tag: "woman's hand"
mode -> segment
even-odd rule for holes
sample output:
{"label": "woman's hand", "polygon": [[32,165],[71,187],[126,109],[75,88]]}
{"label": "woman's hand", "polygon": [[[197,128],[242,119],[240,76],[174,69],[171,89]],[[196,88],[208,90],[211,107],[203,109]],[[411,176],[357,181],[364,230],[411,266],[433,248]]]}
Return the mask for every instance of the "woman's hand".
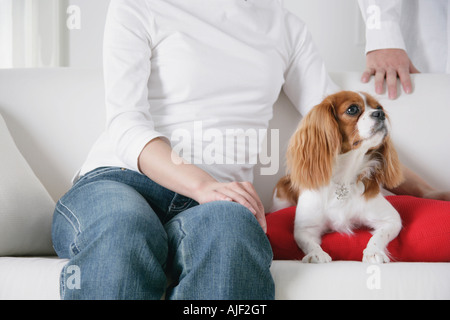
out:
{"label": "woman's hand", "polygon": [[421,198],[433,199],[435,200],[450,201],[450,191],[444,191],[438,190],[429,185],[429,184],[418,175],[410,169],[403,165],[402,164],[402,168],[405,179],[403,183],[399,186],[389,191],[394,192],[392,193],[399,195],[408,195]]}
{"label": "woman's hand", "polygon": [[250,182],[241,182],[221,183],[216,180],[210,175],[198,167],[186,162],[175,153],[172,150],[169,144],[157,137],[147,144],[141,153],[138,162],[140,171],[156,182],[170,190],[193,199],[201,204],[214,201],[234,201],[248,208],[255,216],[265,233],[267,230],[264,209],[260,199],[253,186]]}
{"label": "woman's hand", "polygon": [[197,190],[194,200],[201,204],[214,201],[233,201],[244,206],[253,213],[264,231],[267,232],[267,228],[265,216],[264,208],[260,199],[252,184],[249,182],[240,182],[222,183],[215,181],[208,181],[200,186]]}
{"label": "woman's hand", "polygon": [[450,201],[450,191],[440,191],[434,190],[428,192],[423,195],[424,199],[425,198],[437,200],[446,201]]}

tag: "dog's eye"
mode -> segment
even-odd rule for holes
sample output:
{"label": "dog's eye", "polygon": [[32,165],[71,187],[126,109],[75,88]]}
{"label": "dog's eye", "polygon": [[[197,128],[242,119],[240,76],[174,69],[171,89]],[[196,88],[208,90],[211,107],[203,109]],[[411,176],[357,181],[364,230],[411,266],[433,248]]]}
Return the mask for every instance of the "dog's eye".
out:
{"label": "dog's eye", "polygon": [[352,105],[346,110],[346,114],[353,116],[359,113],[360,109],[359,110],[359,106],[355,105]]}

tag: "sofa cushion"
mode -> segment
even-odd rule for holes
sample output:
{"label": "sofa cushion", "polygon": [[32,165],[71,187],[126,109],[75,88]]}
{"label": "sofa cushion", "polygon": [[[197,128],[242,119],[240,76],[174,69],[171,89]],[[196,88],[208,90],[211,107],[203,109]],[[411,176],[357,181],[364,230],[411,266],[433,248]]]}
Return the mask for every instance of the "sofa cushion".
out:
{"label": "sofa cushion", "polygon": [[0,148],[1,152],[0,163],[0,256],[43,255],[54,255],[51,240],[51,231],[52,215],[55,205],[52,199],[17,148],[9,132],[3,117],[0,114]]}
{"label": "sofa cushion", "polygon": [[[413,262],[450,262],[450,202],[423,199],[407,196],[387,196],[388,201],[400,212],[403,227],[397,238],[390,242],[388,249],[392,261]],[[268,232],[267,233],[274,252],[274,259],[281,260],[295,260],[302,259],[304,255],[297,245],[294,238],[293,229],[295,214],[295,207],[290,207],[267,215]],[[350,260],[361,261],[363,252],[371,236],[370,229],[357,229],[352,236],[335,232],[325,234],[322,238],[322,249],[329,254],[333,260]]]}

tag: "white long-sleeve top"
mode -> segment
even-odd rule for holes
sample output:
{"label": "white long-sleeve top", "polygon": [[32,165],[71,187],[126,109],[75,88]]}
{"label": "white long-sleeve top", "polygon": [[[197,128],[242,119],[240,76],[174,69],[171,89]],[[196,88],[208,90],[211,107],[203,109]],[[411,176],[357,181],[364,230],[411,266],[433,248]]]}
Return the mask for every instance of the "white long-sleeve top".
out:
{"label": "white long-sleeve top", "polygon": [[406,50],[414,65],[422,72],[437,73],[450,73],[450,0],[358,0],[362,14],[366,23],[366,53],[377,49],[396,48]]}
{"label": "white long-sleeve top", "polygon": [[[251,181],[254,163],[238,161],[232,151],[236,148],[237,153],[242,152],[242,140],[236,139],[234,146],[227,145],[227,134],[235,134],[237,130],[265,130],[273,114],[273,106],[282,88],[298,110],[304,114],[324,97],[337,89],[328,76],[323,63],[303,22],[283,8],[281,0],[112,0],[109,7],[104,37],[104,74],[106,98],[107,122],[106,129],[94,145],[80,171],[80,176],[97,167],[112,166],[123,167],[138,171],[138,157],[147,143],[158,136],[167,139],[177,151],[220,181]],[[211,159],[204,159],[205,154],[224,160],[211,163]]]}

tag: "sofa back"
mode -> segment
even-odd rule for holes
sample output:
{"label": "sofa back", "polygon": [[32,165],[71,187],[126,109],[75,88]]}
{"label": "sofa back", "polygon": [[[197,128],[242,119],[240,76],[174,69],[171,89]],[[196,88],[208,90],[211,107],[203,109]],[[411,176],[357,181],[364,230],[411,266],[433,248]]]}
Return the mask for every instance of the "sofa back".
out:
{"label": "sofa back", "polygon": [[[104,89],[101,69],[50,68],[48,69],[0,69],[0,110],[19,149],[38,177],[55,200],[62,196],[70,187],[72,178],[84,160],[91,146],[105,127]],[[393,131],[393,139],[402,161],[436,187],[450,189],[450,75],[439,75],[422,74],[413,76],[415,87],[414,93],[410,95],[402,94],[397,100],[391,101],[384,95],[380,97],[380,101],[390,115]],[[278,180],[284,173],[284,155],[289,138],[295,129],[301,117],[294,109],[283,93],[274,107],[274,116],[269,129],[279,129],[279,154],[271,155],[269,150],[277,150],[269,146],[268,153],[271,163],[263,165],[258,164],[255,169],[255,185],[266,207],[270,207],[272,190]],[[360,81],[360,74],[343,72],[331,74],[332,78],[344,89],[365,91],[373,94],[373,82],[364,85]],[[272,168],[270,174],[260,175],[261,168]]]}

